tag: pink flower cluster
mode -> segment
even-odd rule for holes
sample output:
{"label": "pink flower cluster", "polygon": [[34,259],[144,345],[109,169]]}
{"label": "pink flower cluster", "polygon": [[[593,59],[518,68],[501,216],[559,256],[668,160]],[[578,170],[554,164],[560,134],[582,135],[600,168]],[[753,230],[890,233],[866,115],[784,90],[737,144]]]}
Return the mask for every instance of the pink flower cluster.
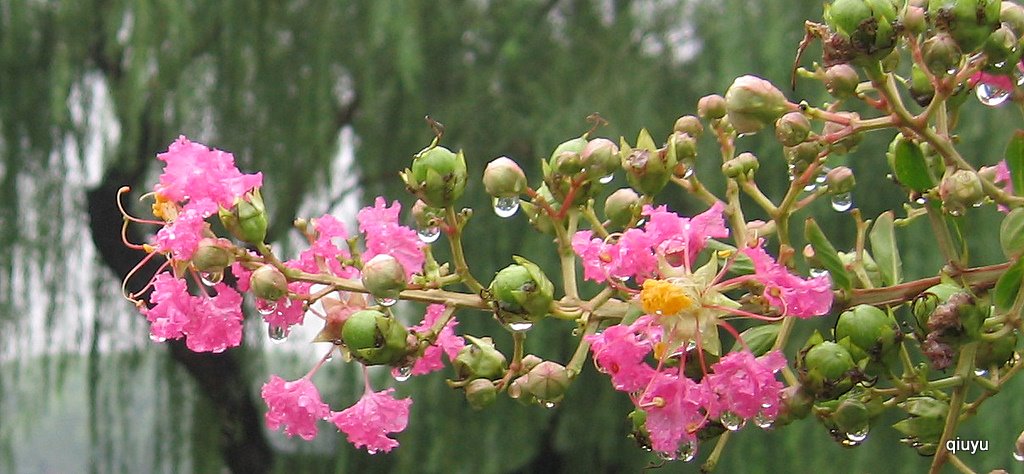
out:
{"label": "pink flower cluster", "polygon": [[241,294],[221,282],[213,286],[214,296],[193,296],[189,294],[185,281],[174,277],[168,273],[159,273],[153,280],[154,289],[151,298],[152,307],[148,308],[142,307],[141,311],[151,323],[151,338],[161,341],[186,337],[186,344],[189,349],[199,352],[221,352],[240,343],[242,332]]}
{"label": "pink flower cluster", "polygon": [[696,442],[696,434],[711,419],[729,415],[745,420],[757,417],[773,419],[778,413],[783,385],[774,376],[785,364],[785,357],[778,351],[756,358],[750,352],[733,352],[722,357],[699,382],[685,376],[679,367],[666,368],[662,362],[656,368],[645,362],[661,339],[662,331],[654,316],[643,316],[629,326],[619,325],[610,327],[601,333],[587,337],[598,369],[611,377],[613,386],[618,390],[628,393],[636,407],[646,413],[646,427],[654,450],[667,453],[675,453],[682,443]]}
{"label": "pink flower cluster", "polygon": [[[423,355],[416,360],[411,370],[411,375],[424,375],[442,369],[443,365],[441,355],[445,353],[451,362],[465,346],[465,341],[454,333],[454,329],[457,324],[456,318],[451,318],[439,332],[434,342],[425,349]],[[412,332],[423,333],[430,331],[432,327],[443,314],[446,306],[438,304],[428,305],[423,321],[419,324],[409,328]]]}
{"label": "pink flower cluster", "polygon": [[242,174],[235,165],[232,154],[190,141],[182,135],[169,147],[167,152],[157,155],[158,159],[167,163],[154,190],[159,200],[177,203],[176,215],[163,216],[168,222],[158,233],[154,243],[158,251],[171,253],[178,260],[189,260],[197,247],[205,224],[204,220],[218,211],[220,207],[230,208],[247,193],[262,186],[262,174]]}
{"label": "pink flower cluster", "polygon": [[730,233],[725,226],[723,217],[724,205],[717,201],[712,207],[691,219],[679,216],[667,210],[665,206],[653,207],[645,206],[642,214],[649,219],[644,229],[630,228],[620,234],[614,242],[593,238],[593,232],[588,230],[577,232],[572,239],[572,248],[582,261],[585,279],[602,282],[612,278],[622,280],[634,277],[638,283],[657,274],[659,256],[671,261],[681,261],[688,266],[703,248],[709,238],[727,237]]}
{"label": "pink flower cluster", "polygon": [[752,260],[755,268],[756,279],[765,285],[763,296],[770,305],[778,309],[781,314],[805,318],[827,313],[832,305],[834,295],[831,290],[831,281],[827,275],[803,279],[790,273],[786,267],[777,263],[759,244],[757,247],[743,249],[744,253]]}
{"label": "pink flower cluster", "polygon": [[331,411],[329,406],[323,402],[315,385],[306,377],[293,381],[286,381],[273,374],[269,381],[262,386],[261,395],[268,407],[265,419],[269,429],[276,430],[283,426],[285,434],[311,440],[316,437],[318,430],[317,423],[321,420],[327,420],[335,424],[338,429],[346,434],[350,442],[358,448],[364,447],[372,454],[381,451],[387,452],[398,446],[398,442],[386,435],[404,430],[407,425],[411,399],[394,399],[394,388],[376,392],[367,390],[356,404],[339,412]]}

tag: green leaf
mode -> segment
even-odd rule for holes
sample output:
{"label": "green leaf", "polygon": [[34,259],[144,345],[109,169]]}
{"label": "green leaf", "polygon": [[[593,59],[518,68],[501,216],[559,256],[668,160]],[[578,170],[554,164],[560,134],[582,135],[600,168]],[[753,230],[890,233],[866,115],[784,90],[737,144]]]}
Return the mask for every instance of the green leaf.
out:
{"label": "green leaf", "polygon": [[998,311],[1003,312],[1008,311],[1012,306],[1017,297],[1021,287],[1022,278],[1024,278],[1024,259],[1018,259],[1014,264],[1010,266],[1004,274],[1000,276],[996,283],[993,294],[993,303]]}
{"label": "green leaf", "polygon": [[1011,138],[1006,148],[1005,157],[1006,163],[1009,169],[1012,186],[1015,191],[1019,193],[1024,189],[1024,130],[1017,130]]}
{"label": "green leaf", "polygon": [[[754,355],[759,357],[767,353],[774,345],[778,335],[781,323],[756,326],[746,330],[741,333],[741,337]],[[738,352],[742,350],[743,346],[737,341],[731,350],[733,352]]]}
{"label": "green leaf", "polygon": [[838,287],[847,291],[852,288],[852,282],[846,269],[833,245],[829,242],[819,226],[813,218],[808,218],[805,223],[805,236],[807,240],[811,245],[815,253],[816,258],[824,268],[830,272],[832,280]]}
{"label": "green leaf", "polygon": [[902,263],[896,243],[894,229],[894,216],[892,211],[888,211],[878,216],[869,234],[871,246],[871,253],[877,265],[884,284],[888,286],[899,284],[902,280]]}
{"label": "green leaf", "polygon": [[1024,208],[1017,208],[1004,217],[1000,227],[1000,242],[1004,255],[1008,258],[1012,259],[1020,257],[1024,252]]}
{"label": "green leaf", "polygon": [[898,135],[890,145],[890,162],[896,179],[905,186],[915,191],[924,192],[935,186],[936,182],[930,171],[925,157],[919,145],[910,140]]}

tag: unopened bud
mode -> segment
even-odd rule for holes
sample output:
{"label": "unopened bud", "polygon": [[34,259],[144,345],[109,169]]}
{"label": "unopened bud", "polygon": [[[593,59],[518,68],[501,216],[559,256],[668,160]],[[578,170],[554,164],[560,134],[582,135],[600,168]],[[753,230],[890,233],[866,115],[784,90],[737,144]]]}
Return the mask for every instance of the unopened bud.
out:
{"label": "unopened bud", "polygon": [[844,393],[853,386],[847,374],[856,366],[848,350],[840,344],[828,341],[824,341],[814,346],[804,353],[803,362],[802,382],[814,393],[827,398]]}
{"label": "unopened bud", "polygon": [[562,365],[551,361],[543,361],[538,364],[529,371],[523,388],[529,392],[539,400],[549,402],[559,402],[564,395],[570,383],[568,372]]}
{"label": "unopened bud", "polygon": [[968,208],[972,207],[981,202],[985,195],[981,181],[977,173],[971,170],[960,169],[942,179],[939,190],[943,205],[947,212],[958,215]]}
{"label": "unopened bud", "polygon": [[1001,0],[930,0],[928,7],[929,16],[937,29],[949,33],[963,52],[969,53],[973,52],[982,46],[989,35],[999,27],[1001,4]]}
{"label": "unopened bud", "polygon": [[279,269],[269,264],[265,264],[252,272],[250,279],[250,286],[253,293],[256,297],[268,301],[277,301],[287,295],[288,290],[287,286],[288,282],[284,274]]}
{"label": "unopened bud", "polygon": [[781,144],[785,146],[794,146],[806,140],[810,132],[810,121],[800,112],[790,112],[785,114],[776,121],[775,126],[775,133],[776,137]]}
{"label": "unopened bud", "polygon": [[522,257],[514,256],[515,263],[499,271],[490,285],[489,290],[493,296],[496,315],[504,324],[513,325],[519,323],[531,323],[547,315],[553,300],[554,286],[538,266]]}
{"label": "unopened bud", "polygon": [[484,378],[479,378],[471,381],[465,388],[465,394],[468,402],[471,407],[476,410],[480,410],[493,403],[496,399],[497,391],[492,381]]}
{"label": "unopened bud", "polygon": [[838,195],[848,193],[852,191],[855,185],[855,179],[852,170],[844,166],[838,166],[829,171],[826,175],[826,180],[828,192],[833,195]]}
{"label": "unopened bud", "polygon": [[907,5],[902,12],[901,22],[905,30],[913,35],[917,35],[923,33],[927,26],[926,12],[923,7],[912,5]]}
{"label": "unopened bud", "polygon": [[[849,153],[855,150],[863,138],[863,134],[859,133],[853,133],[844,136],[838,140],[834,141],[829,144],[829,149],[831,153],[840,155]],[[835,122],[827,122],[823,128],[822,134],[826,136],[832,135],[843,131],[849,125],[845,125]],[[851,121],[859,119],[859,115],[854,112],[838,112],[837,114],[845,116]]]}
{"label": "unopened bud", "polygon": [[647,130],[643,129],[638,136],[636,148],[629,147],[624,139],[620,153],[622,157],[622,166],[626,173],[627,180],[632,187],[646,195],[654,195],[661,191],[672,177],[672,173],[677,163],[674,153],[666,153],[667,150],[658,150],[655,146],[652,138]]}
{"label": "unopened bud", "polygon": [[881,309],[868,305],[859,305],[840,314],[835,330],[835,337],[838,342],[848,338],[854,356],[858,359],[869,357],[877,361],[892,353],[896,348],[897,325],[894,319]]}
{"label": "unopened bud", "polygon": [[1010,27],[1013,32],[1019,37],[1024,36],[1024,7],[1012,2],[1006,1],[1007,2],[1002,2],[1000,12],[1000,20],[1003,25]]}
{"label": "unopened bud", "polygon": [[759,163],[756,156],[748,152],[744,152],[736,157],[725,162],[722,167],[723,174],[727,177],[735,179],[741,176],[750,177],[759,167]]}
{"label": "unopened bud", "polygon": [[406,288],[406,271],[400,262],[394,257],[388,254],[377,254],[364,264],[361,274],[361,280],[364,287],[377,299],[397,299],[401,291]]}
{"label": "unopened bud", "polygon": [[368,309],[355,312],[346,319],[342,329],[342,341],[354,358],[365,365],[392,365],[402,360],[408,353],[407,339],[409,334],[408,330],[398,321],[379,311]]}
{"label": "unopened bud", "polygon": [[766,80],[755,76],[747,75],[736,79],[726,92],[725,99],[728,118],[736,132],[740,134],[754,133],[764,128],[767,124],[772,123],[792,107],[780,90]]}
{"label": "unopened bud", "polygon": [[958,68],[962,55],[960,47],[950,34],[944,32],[940,32],[927,39],[922,45],[923,57],[928,68],[932,73],[940,76],[952,73]]}
{"label": "unopened bud", "polygon": [[221,238],[203,238],[200,241],[196,250],[193,254],[191,261],[194,268],[201,272],[221,272],[234,261],[234,256],[231,250],[234,246],[229,240]]}
{"label": "unopened bud", "polygon": [[832,420],[840,431],[844,433],[856,433],[865,432],[868,426],[869,418],[869,412],[867,406],[859,400],[855,399],[846,399],[841,402],[832,414]]}
{"label": "unopened bud", "polygon": [[521,370],[528,371],[540,364],[544,360],[539,357],[533,354],[526,354],[522,359],[520,363]]}
{"label": "unopened bud", "polygon": [[838,99],[843,99],[855,96],[857,87],[860,81],[857,71],[848,64],[838,64],[828,68],[825,72],[825,86],[829,94]]}
{"label": "unopened bud", "polygon": [[642,204],[640,196],[630,188],[620,188],[606,198],[604,209],[605,216],[610,222],[612,226],[619,227],[623,227],[629,223],[638,213]]}
{"label": "unopened bud", "polygon": [[983,46],[983,51],[987,57],[987,64],[993,69],[999,71],[1014,72],[1017,68],[1017,64],[1020,59],[1020,55],[1018,51],[1018,39],[1016,34],[1008,27],[1004,25],[1000,27],[989,36]]}
{"label": "unopened bud", "polygon": [[493,197],[516,197],[526,189],[526,177],[523,171],[517,163],[506,157],[500,157],[488,163],[484,171],[483,180],[486,192]]}
{"label": "unopened bud", "polygon": [[862,58],[880,59],[890,53],[896,41],[896,31],[893,25],[897,19],[896,5],[891,0],[835,0],[830,4],[826,4],[824,18],[834,37],[828,41],[826,46],[838,49],[836,57],[855,61]]}
{"label": "unopened bud", "polygon": [[416,225],[421,229],[438,226],[438,222],[443,221],[443,210],[433,207],[427,205],[424,201],[417,199],[411,209],[411,214]]}
{"label": "unopened bud", "polygon": [[715,120],[724,117],[727,113],[726,101],[722,96],[715,94],[711,94],[703,97],[699,99],[697,107],[698,115],[706,120]]}
{"label": "unopened bud", "polygon": [[488,337],[478,338],[467,335],[463,337],[470,343],[461,349],[452,363],[456,373],[457,380],[470,380],[480,378],[490,380],[497,380],[503,376],[507,366],[505,357],[496,349],[492,340]]}
{"label": "unopened bud", "polygon": [[400,174],[408,189],[427,204],[433,207],[442,208],[451,206],[464,193],[467,177],[467,170],[464,156],[461,151],[457,154],[442,146],[431,146],[414,155],[411,167]]}
{"label": "unopened bud", "polygon": [[590,176],[600,178],[611,174],[620,167],[619,148],[615,143],[605,138],[596,138],[589,141],[580,153],[581,158],[586,171]]}
{"label": "unopened bud", "polygon": [[687,134],[694,138],[700,138],[703,132],[703,126],[698,118],[692,115],[686,115],[678,118],[675,123],[673,129],[674,132],[679,132]]}
{"label": "unopened bud", "polygon": [[265,206],[258,188],[253,191],[249,192],[230,209],[220,208],[219,213],[220,220],[228,231],[234,236],[242,241],[254,244],[262,244],[266,236],[268,224]]}

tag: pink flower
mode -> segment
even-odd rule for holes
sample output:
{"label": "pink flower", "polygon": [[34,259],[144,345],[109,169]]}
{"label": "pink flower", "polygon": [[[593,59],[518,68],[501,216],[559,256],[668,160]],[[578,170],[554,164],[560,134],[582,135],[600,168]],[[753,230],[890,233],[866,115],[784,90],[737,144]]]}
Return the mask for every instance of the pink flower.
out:
{"label": "pink flower", "polygon": [[357,448],[365,447],[370,454],[374,454],[380,451],[388,452],[399,445],[398,441],[388,437],[389,433],[399,432],[405,429],[408,422],[409,408],[412,403],[412,399],[407,399],[396,400],[392,395],[394,389],[390,388],[379,392],[373,392],[367,391],[356,404],[340,412],[330,412],[330,421],[336,425],[338,429],[346,434],[349,442]]}
{"label": "pink flower", "polygon": [[612,383],[616,390],[627,392],[635,392],[645,388],[657,371],[645,363],[646,356],[652,351],[653,345],[657,340],[657,335],[643,329],[648,327],[649,317],[643,317],[631,326],[617,325],[609,327],[600,334],[586,336],[585,340],[590,343],[595,363],[601,371],[610,375]]}
{"label": "pink flower", "polygon": [[571,245],[574,251],[581,259],[584,269],[584,279],[602,282],[611,277],[622,279],[634,277],[641,281],[653,275],[657,268],[657,260],[651,248],[657,242],[651,240],[644,231],[632,228],[622,233],[614,243],[607,243],[605,240],[594,238],[592,231],[579,231],[573,236]]}
{"label": "pink flower", "polygon": [[320,265],[324,264],[332,274],[344,278],[353,278],[359,275],[358,269],[348,266],[344,266],[339,259],[350,259],[346,241],[348,235],[343,225],[333,216],[328,214],[312,220],[312,225],[316,232],[316,238],[311,246],[300,254],[299,265],[302,270],[315,273],[320,272]]}
{"label": "pink flower", "polygon": [[706,396],[700,385],[688,378],[665,372],[658,372],[638,403],[647,413],[646,425],[654,450],[667,453],[675,453],[679,448],[681,443],[695,441],[696,437],[695,433],[704,425],[707,419],[702,408]]}
{"label": "pink flower", "polygon": [[727,354],[717,363],[712,366],[713,373],[706,376],[702,382],[709,394],[707,409],[709,416],[717,418],[727,411],[742,418],[749,419],[759,414],[772,418],[777,415],[783,386],[773,375],[786,364],[785,358],[780,351],[773,351],[757,359],[751,352],[736,352]]}
{"label": "pink flower", "polygon": [[235,165],[233,155],[223,151],[209,148],[204,145],[192,142],[181,135],[169,148],[167,152],[158,154],[157,158],[165,162],[165,167],[154,190],[158,194],[170,200],[181,203],[188,201],[197,205],[207,217],[213,213],[218,205],[227,208],[232,207],[236,199],[240,198],[247,192],[262,185],[262,175],[258,173],[250,175],[242,174]]}
{"label": "pink flower", "polygon": [[252,271],[244,267],[240,262],[236,261],[229,267],[232,275],[235,277],[236,281],[235,286],[237,290],[244,293],[249,291],[251,284],[250,282]]}
{"label": "pink flower", "polygon": [[[995,74],[979,71],[972,76],[969,81],[972,87],[973,87],[979,84],[985,84],[993,86],[1004,91],[1013,91],[1015,87],[1015,84],[1011,75],[1009,74]],[[1019,64],[1017,68],[1021,68]]]}
{"label": "pink flower", "polygon": [[213,287],[218,295],[212,297],[202,296],[192,297],[192,317],[185,331],[187,335],[186,344],[189,349],[196,352],[208,352],[219,353],[230,347],[237,346],[241,343],[243,314],[241,310],[242,296],[237,292],[223,283],[219,283]]}
{"label": "pink flower", "polygon": [[649,205],[644,205],[643,212],[649,220],[645,227],[645,231],[653,242],[657,243],[658,250],[665,255],[678,255],[684,258],[687,264],[692,263],[709,238],[719,238],[728,237],[729,233],[723,218],[724,206],[720,201],[716,201],[709,209],[691,219],[679,216],[667,210],[666,206],[653,207]]}
{"label": "pink flower", "polygon": [[383,197],[377,197],[374,206],[361,209],[357,215],[360,231],[364,233],[367,249],[363,256],[363,261],[367,261],[377,254],[389,254],[397,259],[406,271],[408,278],[421,271],[425,259],[422,249],[424,245],[419,239],[416,230],[400,225],[398,217],[402,206],[395,200],[391,207],[387,207]]}
{"label": "pink flower", "polygon": [[305,311],[302,300],[295,300],[284,297],[275,302],[257,301],[258,309],[269,326],[283,328],[287,334],[291,326],[297,324],[301,324],[304,319]]}
{"label": "pink flower", "polygon": [[[1005,160],[1001,160],[995,167],[996,178],[994,183],[1002,185],[1003,190],[1009,194],[1013,194],[1014,190],[1011,175],[1007,164]],[[1009,208],[1002,204],[998,204],[997,209],[1001,212],[1009,212]]]}
{"label": "pink flower", "polygon": [[[454,333],[454,329],[457,324],[457,319],[451,318],[438,334],[434,342],[424,350],[424,354],[413,364],[411,375],[423,375],[443,368],[441,357],[442,353],[447,354],[449,360],[453,360],[465,345],[465,341]],[[420,324],[410,327],[413,332],[424,333],[430,330],[444,312],[445,305],[433,304],[428,306],[423,320]]]}
{"label": "pink flower", "polygon": [[173,221],[169,222],[157,232],[154,242],[154,246],[160,254],[170,252],[175,259],[186,261],[190,260],[197,248],[201,239],[206,225],[205,216],[195,209],[184,208]]}
{"label": "pink flower", "polygon": [[152,283],[154,288],[149,301],[154,305],[150,308],[141,308],[141,311],[151,323],[150,331],[152,339],[162,341],[168,339],[175,339],[181,337],[185,328],[190,323],[191,305],[191,298],[185,281],[174,277],[168,273],[159,273],[154,278]]}
{"label": "pink flower", "polygon": [[276,375],[272,375],[269,381],[262,386],[261,395],[269,409],[265,417],[268,428],[275,431],[283,425],[285,433],[289,436],[299,436],[308,441],[313,439],[317,434],[317,422],[331,414],[328,405],[322,402],[316,386],[307,378],[303,378],[293,381],[285,381]]}
{"label": "pink flower", "polygon": [[763,296],[769,304],[779,309],[783,315],[800,317],[804,318],[824,314],[830,310],[833,300],[833,294],[831,290],[831,282],[827,275],[811,278],[806,280],[790,273],[786,267],[779,264],[759,246],[742,250],[753,261],[757,279],[765,285]]}

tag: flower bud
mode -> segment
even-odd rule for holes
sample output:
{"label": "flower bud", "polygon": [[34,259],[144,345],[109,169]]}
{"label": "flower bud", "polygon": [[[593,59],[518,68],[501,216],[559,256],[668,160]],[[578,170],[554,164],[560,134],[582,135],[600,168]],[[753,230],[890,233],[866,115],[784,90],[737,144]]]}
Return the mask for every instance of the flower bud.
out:
{"label": "flower bud", "polygon": [[939,192],[942,199],[944,209],[948,212],[955,215],[961,215],[966,209],[980,203],[985,196],[981,181],[976,172],[969,170],[960,169],[943,178],[940,184]]}
{"label": "flower bud", "polygon": [[810,132],[810,121],[800,112],[793,111],[785,114],[775,122],[775,134],[778,141],[785,146],[794,146],[806,140]]}
{"label": "flower bud", "polygon": [[638,214],[642,204],[640,196],[630,188],[622,188],[617,190],[607,197],[604,206],[604,212],[605,216],[610,222],[612,226],[619,227],[624,227]]}
{"label": "flower bud", "polygon": [[487,337],[479,338],[467,335],[463,337],[470,343],[462,348],[452,363],[456,373],[456,380],[466,380],[479,379],[496,380],[502,377],[507,367],[506,360],[503,354],[496,349],[491,338]]}
{"label": "flower bud", "polygon": [[692,115],[686,115],[678,118],[675,123],[673,129],[674,132],[679,132],[684,133],[696,139],[702,135],[703,131],[703,126],[698,118]]}
{"label": "flower bud", "polygon": [[537,320],[547,315],[553,300],[554,286],[539,267],[525,258],[514,256],[515,263],[499,271],[490,285],[489,290],[494,299],[493,304],[496,315],[501,322],[514,328],[519,323],[527,327]]}
{"label": "flower bud", "polygon": [[914,35],[918,35],[924,32],[927,26],[927,19],[925,10],[922,7],[913,5],[907,5],[902,12],[901,22],[905,30]]}
{"label": "flower bud", "polygon": [[930,0],[928,7],[929,16],[938,30],[948,32],[959,46],[960,50],[968,53],[973,52],[983,45],[988,36],[999,27],[1001,5],[1001,0]]}
{"label": "flower bud", "polygon": [[415,223],[418,228],[423,229],[437,226],[439,222],[443,220],[443,210],[429,206],[423,200],[417,199],[411,210],[411,214]]}
{"label": "flower bud", "polygon": [[539,357],[533,354],[526,354],[522,359],[520,363],[521,370],[528,371],[540,364],[544,360]]}
{"label": "flower bud", "polygon": [[829,194],[838,195],[848,193],[853,190],[855,183],[855,179],[852,170],[844,166],[838,166],[829,171],[826,175],[826,181]]}
{"label": "flower bud", "polygon": [[986,41],[983,47],[983,51],[987,56],[987,69],[995,71],[1011,73],[1017,69],[1017,65],[1020,59],[1020,52],[1018,48],[1018,37],[1010,27],[1003,25],[991,34]]}
{"label": "flower bud", "polygon": [[860,81],[857,71],[848,64],[838,64],[830,67],[825,71],[825,86],[830,95],[838,99],[843,99],[855,96],[857,87]]}
{"label": "flower bud", "polygon": [[801,380],[804,385],[815,394],[824,398],[829,398],[840,395],[850,389],[853,385],[848,373],[856,367],[848,350],[840,344],[828,341],[824,341],[812,347],[803,354]]}
{"label": "flower bud", "polygon": [[869,357],[875,361],[894,353],[896,348],[897,325],[894,319],[890,315],[878,308],[868,305],[859,305],[844,312],[840,315],[835,328],[835,337],[838,342],[848,338],[851,355],[858,359]]}
{"label": "flower bud", "polygon": [[250,287],[255,297],[268,301],[275,302],[286,296],[288,291],[286,277],[279,269],[269,264],[265,264],[252,272],[250,279]]}
{"label": "flower bud", "polygon": [[575,185],[577,187],[571,204],[575,206],[585,204],[599,189],[594,180],[585,180],[581,183],[572,183],[585,171],[586,165],[581,155],[587,143],[585,138],[580,137],[561,143],[555,150],[548,161],[542,162],[544,181],[557,201],[562,203],[568,196],[571,188]]}
{"label": "flower bud", "polygon": [[919,67],[917,63],[911,65],[911,79],[910,86],[908,91],[915,102],[919,105],[923,107],[927,106],[931,101],[934,96],[934,87],[930,80],[923,70]]}
{"label": "flower bud", "polygon": [[784,388],[782,392],[782,402],[779,415],[775,419],[774,426],[780,426],[798,419],[802,419],[808,416],[814,403],[814,398],[804,390],[801,385],[795,385]]}
{"label": "flower bud", "polygon": [[507,393],[509,397],[517,400],[521,403],[528,405],[537,401],[536,397],[531,392],[525,388],[528,380],[528,376],[524,375],[511,380],[513,381],[508,385]]}
{"label": "flower bud", "polygon": [[561,400],[569,386],[570,381],[568,371],[561,365],[551,361],[542,361],[528,372],[523,388],[539,400],[545,402],[557,402]]}
{"label": "flower bud", "polygon": [[1024,7],[1012,2],[1006,1],[1001,3],[1000,14],[1000,21],[1004,26],[1008,26],[1014,33],[1018,37],[1024,36]]}
{"label": "flower bud", "polygon": [[431,146],[421,151],[414,156],[412,166],[401,173],[402,178],[406,185],[407,189],[430,206],[440,208],[449,207],[464,193],[467,177],[467,169],[465,159],[461,150],[457,155],[443,146]]}
{"label": "flower bud", "polygon": [[[554,234],[554,226],[550,217],[542,206],[529,202],[522,202],[521,207],[524,213],[528,218],[531,225],[539,231],[546,234]],[[549,189],[547,183],[543,183],[536,191],[537,195],[541,198],[556,212],[561,208],[561,202],[556,200]]]}
{"label": "flower bud", "polygon": [[811,164],[817,161],[818,157],[822,150],[822,145],[817,141],[807,141],[791,147],[784,147],[783,151],[787,161],[790,165],[801,169],[801,171]]}
{"label": "flower bud", "polygon": [[231,250],[234,247],[229,240],[221,238],[203,238],[200,241],[196,250],[193,254],[191,261],[194,268],[201,272],[221,272],[234,261],[234,256]]}
{"label": "flower bud", "polygon": [[262,244],[266,236],[268,223],[264,203],[258,188],[249,192],[230,209],[221,208],[218,213],[222,223],[231,234],[242,241],[254,244]]}
{"label": "flower bud", "polygon": [[756,156],[749,152],[745,152],[723,163],[722,168],[723,173],[726,177],[734,179],[741,177],[750,177],[756,172],[759,167],[759,163]]}
{"label": "flower bud", "polygon": [[888,55],[895,45],[897,36],[894,24],[897,18],[897,9],[892,0],[837,0],[825,5],[824,19],[832,33],[825,46],[836,50],[828,54],[842,62],[849,60],[871,59],[878,60]]}
{"label": "flower bud", "polygon": [[626,173],[628,183],[635,189],[646,195],[653,195],[662,190],[672,177],[672,172],[677,163],[674,153],[668,153],[655,147],[653,139],[646,129],[642,129],[638,136],[636,148],[631,147],[622,139],[620,154],[622,158],[621,164]]}
{"label": "flower bud", "polygon": [[397,299],[401,291],[405,289],[407,283],[405,270],[401,263],[394,257],[388,254],[377,254],[363,265],[361,276],[361,280],[364,287],[377,299]]}
{"label": "flower bud", "polygon": [[861,433],[867,431],[870,415],[867,406],[859,400],[855,399],[844,399],[836,408],[830,417],[837,428],[843,433]]}
{"label": "flower bud", "polygon": [[407,343],[408,330],[396,320],[377,310],[368,309],[355,312],[346,319],[342,329],[342,341],[355,359],[367,366],[376,365],[392,365],[402,360],[408,354]]}
{"label": "flower bud", "polygon": [[619,148],[615,143],[605,138],[596,138],[589,141],[580,153],[580,157],[586,172],[592,177],[596,177],[600,178],[611,174],[620,167]]}
{"label": "flower bud", "polygon": [[465,394],[468,402],[471,407],[476,410],[480,410],[493,403],[496,399],[497,395],[497,391],[492,381],[485,378],[479,378],[471,381],[465,388]]}
{"label": "flower bud", "polygon": [[696,139],[688,134],[681,132],[674,132],[669,138],[667,146],[667,152],[673,156],[669,156],[669,161],[674,161],[678,163],[685,163],[691,168],[696,159],[697,151]]}
{"label": "flower bud", "polygon": [[698,115],[706,120],[716,120],[724,117],[727,113],[726,101],[722,96],[715,94],[710,94],[699,99],[697,107]]}
{"label": "flower bud", "polygon": [[923,328],[926,327],[929,318],[940,304],[945,303],[954,294],[962,290],[958,286],[948,283],[941,283],[930,288],[916,297],[911,304],[911,311],[918,321],[918,325]]}
{"label": "flower bud", "polygon": [[729,121],[738,134],[748,134],[757,132],[768,124],[773,122],[792,107],[780,90],[766,80],[755,76],[747,75],[736,78],[725,94],[725,102]]}
{"label": "flower bud", "polygon": [[485,168],[483,176],[483,181],[486,192],[493,197],[513,197],[517,196],[524,191],[527,183],[525,174],[518,164],[512,160],[503,156],[491,161]]}
{"label": "flower bud", "polygon": [[945,75],[955,71],[959,66],[962,55],[960,47],[950,34],[944,32],[940,32],[925,40],[922,46],[922,50],[925,63],[928,68],[933,74],[940,75]]}
{"label": "flower bud", "polygon": [[1010,332],[994,341],[987,341],[983,340],[980,344],[977,351],[975,365],[977,368],[986,370],[993,367],[1002,367],[1012,360],[1018,339],[1016,332]]}

